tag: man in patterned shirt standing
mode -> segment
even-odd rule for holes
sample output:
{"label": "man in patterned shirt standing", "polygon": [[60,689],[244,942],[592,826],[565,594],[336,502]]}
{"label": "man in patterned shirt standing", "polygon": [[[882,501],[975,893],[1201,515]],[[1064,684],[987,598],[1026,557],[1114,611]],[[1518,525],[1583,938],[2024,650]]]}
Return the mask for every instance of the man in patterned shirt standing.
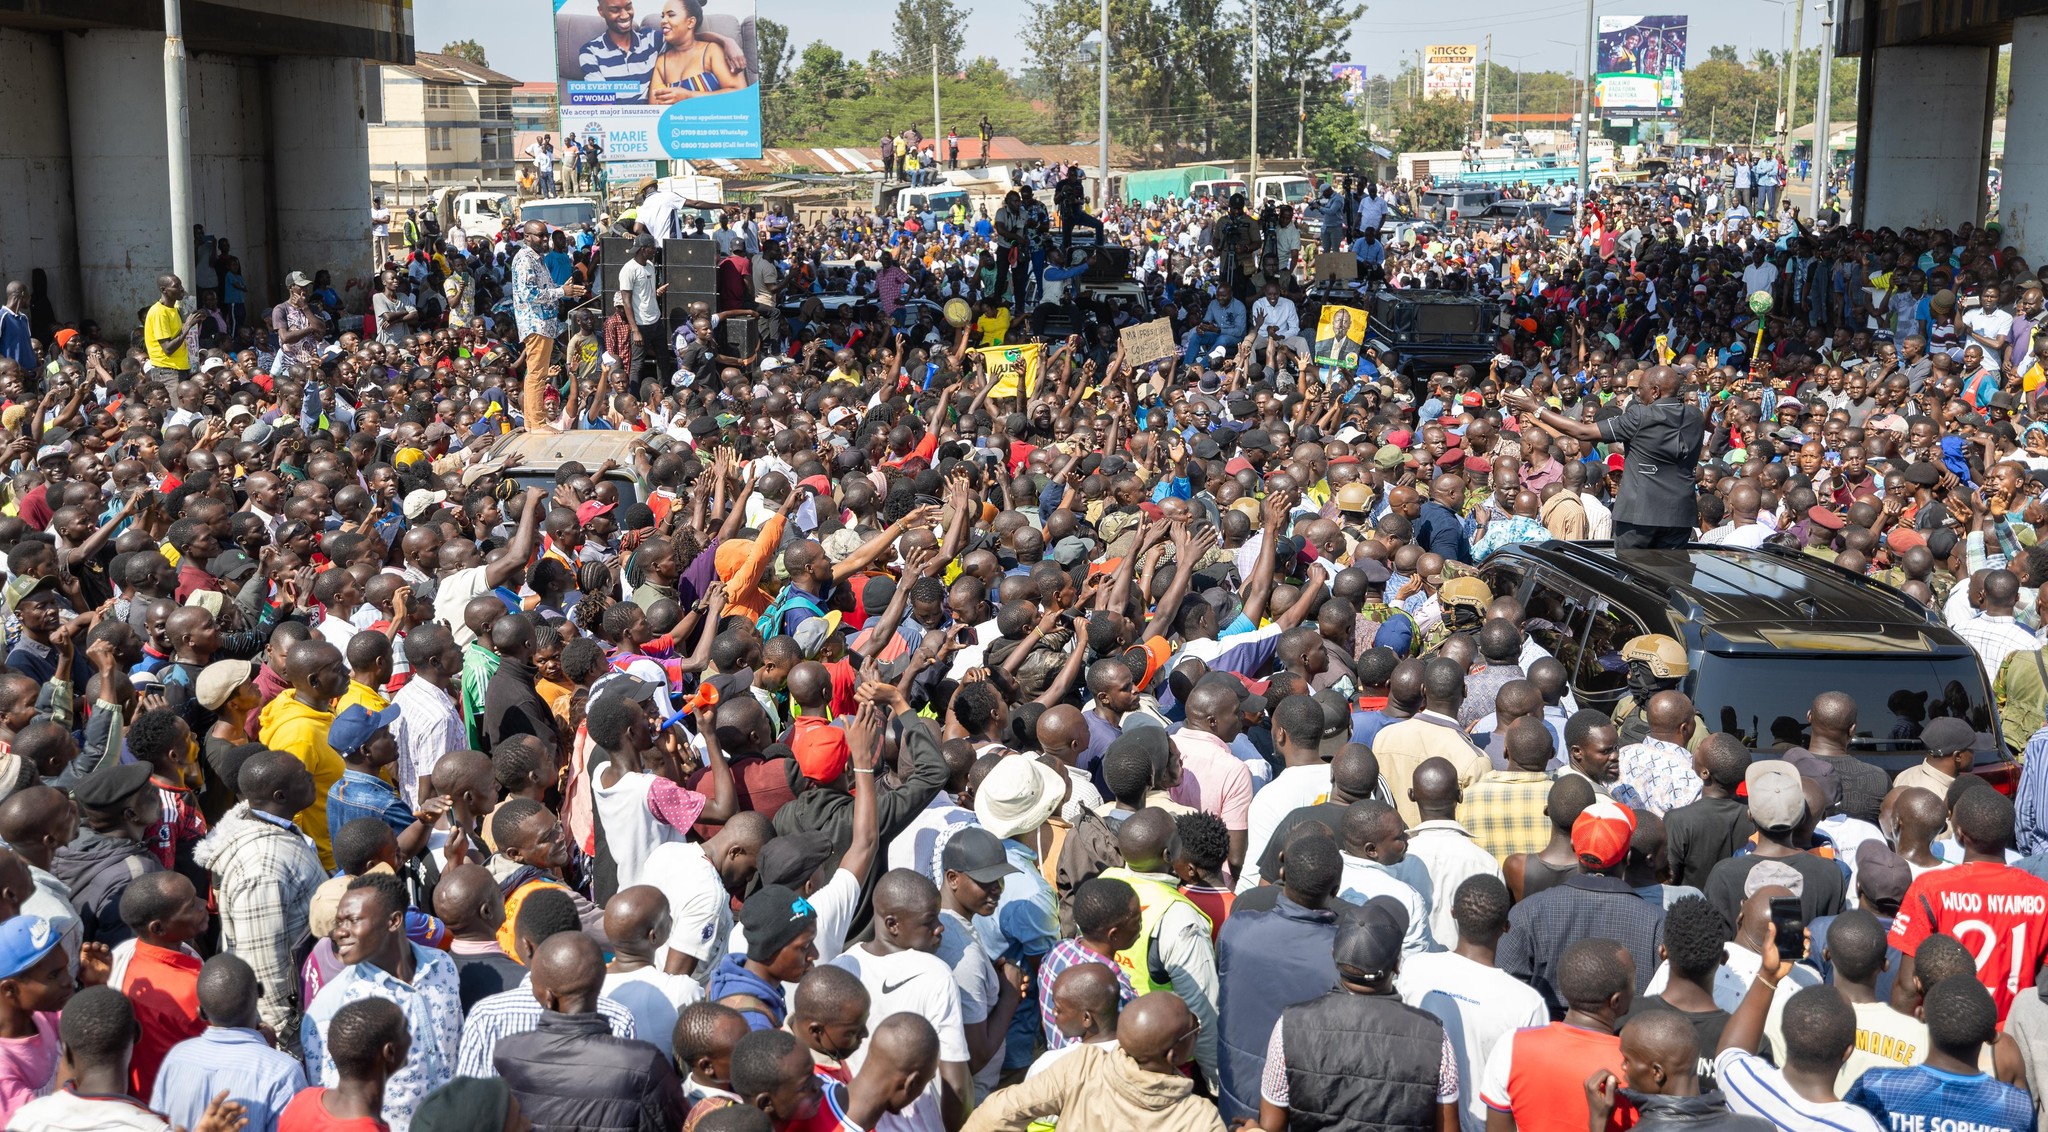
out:
{"label": "man in patterned shirt standing", "polygon": [[1648,702],[1646,711],[1649,733],[1641,742],[1625,746],[1620,750],[1621,772],[1613,792],[1617,801],[1661,815],[1670,810],[1699,799],[1704,783],[1692,752],[1686,749],[1698,725],[1691,700],[1682,692],[1669,690],[1656,693]]}
{"label": "man in patterned shirt standing", "polygon": [[549,240],[547,224],[533,220],[524,226],[522,243],[512,262],[513,301],[515,320],[525,360],[525,375],[521,399],[525,427],[531,432],[555,431],[553,424],[545,418],[542,392],[548,383],[556,338],[562,333],[558,305],[563,299],[580,299],[587,293],[583,285],[572,282],[556,286],[543,261]]}

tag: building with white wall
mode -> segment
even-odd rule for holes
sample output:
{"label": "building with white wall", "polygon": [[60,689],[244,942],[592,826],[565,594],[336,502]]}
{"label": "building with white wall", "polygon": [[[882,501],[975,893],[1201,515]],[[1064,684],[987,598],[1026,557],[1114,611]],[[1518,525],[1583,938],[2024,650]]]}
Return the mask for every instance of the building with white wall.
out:
{"label": "building with white wall", "polygon": [[[154,0],[67,0],[63,4],[0,2],[0,104],[8,107],[7,126],[0,134],[0,260],[0,280],[40,281],[40,289],[61,323],[92,319],[117,337],[156,296],[155,278],[172,267],[162,5]],[[197,0],[184,4],[194,221],[208,234],[227,237],[241,260],[251,311],[279,300],[287,271],[328,269],[340,280],[368,269],[369,166],[364,61],[411,63],[413,56],[412,0]],[[213,284],[212,271],[203,262],[188,274],[188,290]]]}

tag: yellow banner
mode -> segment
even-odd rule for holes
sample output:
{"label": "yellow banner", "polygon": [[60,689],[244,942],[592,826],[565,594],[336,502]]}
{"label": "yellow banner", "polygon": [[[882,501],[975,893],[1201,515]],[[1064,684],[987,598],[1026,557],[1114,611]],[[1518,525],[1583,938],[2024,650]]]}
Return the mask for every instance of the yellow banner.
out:
{"label": "yellow banner", "polygon": [[1011,397],[1028,397],[1040,374],[1042,345],[1035,343],[1017,345],[981,348],[974,351],[982,356],[987,371],[995,383],[989,395],[991,399]]}

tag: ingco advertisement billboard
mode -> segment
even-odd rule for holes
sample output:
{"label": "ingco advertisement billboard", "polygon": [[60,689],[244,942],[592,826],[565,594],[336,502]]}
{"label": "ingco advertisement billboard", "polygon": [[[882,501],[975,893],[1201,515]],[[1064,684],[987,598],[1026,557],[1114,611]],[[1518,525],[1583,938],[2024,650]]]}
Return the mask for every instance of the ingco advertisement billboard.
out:
{"label": "ingco advertisement billboard", "polygon": [[1426,98],[1449,97],[1470,101],[1474,95],[1478,49],[1476,44],[1430,45],[1425,47],[1424,78],[1424,93]]}

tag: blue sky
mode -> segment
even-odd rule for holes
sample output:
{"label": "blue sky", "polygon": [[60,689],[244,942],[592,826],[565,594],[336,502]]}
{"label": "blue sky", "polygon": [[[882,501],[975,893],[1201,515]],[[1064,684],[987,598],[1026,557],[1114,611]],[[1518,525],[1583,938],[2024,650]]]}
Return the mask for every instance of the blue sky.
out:
{"label": "blue sky", "polygon": [[[1495,63],[1518,66],[1510,53],[1522,53],[1519,66],[1531,70],[1575,68],[1583,54],[1584,12],[1583,0],[1459,0],[1449,16],[1431,19],[1432,5],[1400,5],[1387,0],[1368,0],[1371,6],[1352,34],[1352,59],[1381,74],[1397,67],[1401,56],[1429,43],[1481,42],[1492,32]],[[552,68],[551,0],[414,0],[416,36],[420,46],[431,51],[454,39],[474,38],[484,45],[493,67],[523,80],[548,80]],[[861,0],[857,9],[874,17],[851,20],[847,0],[759,0],[760,13],[789,25],[797,48],[821,38],[857,58],[890,46],[891,0]],[[1727,0],[1692,12],[1691,47],[1693,62],[1704,57],[1707,46],[1732,42],[1746,58],[1753,47],[1779,48],[1789,4],[1813,0]],[[1018,41],[1030,9],[1024,0],[960,0],[971,12],[965,34],[968,55],[990,55],[1014,70],[1027,61]],[[1599,14],[1647,14],[1695,7],[1683,4],[1596,0]],[[1818,45],[1820,10],[1807,8],[1804,44]]]}

